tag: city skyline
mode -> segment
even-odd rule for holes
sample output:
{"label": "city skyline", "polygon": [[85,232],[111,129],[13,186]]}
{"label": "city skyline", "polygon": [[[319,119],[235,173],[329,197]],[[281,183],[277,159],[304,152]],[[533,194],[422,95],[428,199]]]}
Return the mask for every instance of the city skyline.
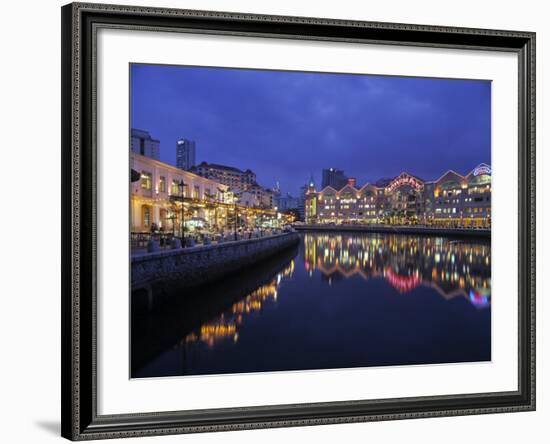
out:
{"label": "city skyline", "polygon": [[[300,187],[313,175],[316,185],[320,186],[322,169],[332,167],[343,170],[347,176],[356,177],[358,184],[373,183],[382,178],[393,177],[405,170],[426,180],[435,180],[444,171],[451,169],[465,175],[477,164],[490,162],[491,139],[490,132],[491,91],[489,81],[376,76],[149,65],[133,65],[132,70],[132,99],[131,126],[149,132],[160,141],[160,160],[175,166],[175,141],[180,138],[196,140],[196,164],[203,161],[224,164],[255,172],[261,185],[271,188],[278,182],[283,193],[299,194]],[[364,116],[364,124],[357,125],[357,115]]]}

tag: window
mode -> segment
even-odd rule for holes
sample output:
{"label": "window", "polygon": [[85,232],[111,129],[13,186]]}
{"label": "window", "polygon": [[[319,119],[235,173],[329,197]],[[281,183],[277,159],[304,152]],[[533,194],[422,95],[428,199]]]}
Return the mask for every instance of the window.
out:
{"label": "window", "polygon": [[182,181],[174,180],[172,182],[170,191],[172,195],[174,195],[181,196],[183,191],[183,197],[187,197],[188,192],[187,194],[188,185],[184,183],[183,186],[183,190],[180,185]]}
{"label": "window", "polygon": [[171,191],[170,189],[172,195],[180,195],[181,193],[180,189],[179,188],[179,182],[176,180],[172,180],[171,189]]}
{"label": "window", "polygon": [[196,185],[195,184],[193,191],[193,198],[198,199],[200,198],[200,187]]}
{"label": "window", "polygon": [[147,206],[143,206],[143,224],[145,228],[149,227],[151,223],[151,212],[149,207]]}
{"label": "window", "polygon": [[163,193],[166,192],[166,180],[164,176],[160,176],[159,181],[159,186],[158,191]]}
{"label": "window", "polygon": [[149,172],[142,171],[141,178],[141,188],[147,190],[151,190],[152,186],[152,174]]}

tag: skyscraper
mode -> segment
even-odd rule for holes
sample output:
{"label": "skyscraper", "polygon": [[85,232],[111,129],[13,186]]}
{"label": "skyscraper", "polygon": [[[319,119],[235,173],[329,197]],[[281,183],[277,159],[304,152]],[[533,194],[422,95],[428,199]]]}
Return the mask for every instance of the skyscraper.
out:
{"label": "skyscraper", "polygon": [[343,170],[338,170],[334,168],[322,169],[322,188],[329,186],[337,190],[343,188],[347,183],[348,179],[345,175]]}
{"label": "skyscraper", "polygon": [[145,156],[159,161],[160,151],[160,141],[152,138],[149,132],[143,130],[132,128],[131,133],[130,147],[131,151]]}
{"label": "skyscraper", "polygon": [[176,141],[176,166],[181,169],[188,170],[194,166],[196,162],[196,149],[195,142],[187,139],[182,138]]}

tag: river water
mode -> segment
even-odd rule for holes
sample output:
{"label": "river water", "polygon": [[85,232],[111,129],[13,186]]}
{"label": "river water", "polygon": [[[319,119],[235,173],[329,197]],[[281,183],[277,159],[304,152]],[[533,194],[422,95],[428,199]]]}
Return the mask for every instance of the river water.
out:
{"label": "river water", "polygon": [[287,251],[255,267],[208,286],[193,290],[151,289],[154,297],[166,296],[172,301],[153,311],[134,310],[132,314],[132,378],[148,377],[402,365],[487,361],[491,359],[491,286],[490,243],[486,241],[406,235],[347,233],[302,233],[299,247]]}

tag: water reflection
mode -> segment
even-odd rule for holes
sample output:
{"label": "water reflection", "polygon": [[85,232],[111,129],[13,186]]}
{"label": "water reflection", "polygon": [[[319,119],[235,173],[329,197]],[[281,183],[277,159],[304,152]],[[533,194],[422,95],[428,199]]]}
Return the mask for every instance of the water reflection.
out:
{"label": "water reflection", "polygon": [[311,277],[314,270],[319,270],[329,285],[340,279],[358,275],[367,280],[373,278],[383,278],[394,288],[401,293],[407,293],[422,285],[430,286],[446,299],[462,296],[469,300],[474,306],[482,308],[490,305],[490,290],[491,286],[490,269],[490,243],[466,243],[462,241],[436,238],[393,235],[379,236],[306,234],[304,238],[305,248],[305,268]]}
{"label": "water reflection", "polygon": [[160,297],[176,301],[150,312],[132,313],[132,377],[211,374],[417,364],[485,361],[491,359],[491,302],[490,243],[473,240],[461,241],[444,238],[394,235],[309,233],[302,235],[299,250],[290,250],[252,268],[206,287],[183,292],[163,287],[150,290],[153,299]]}
{"label": "water reflection", "polygon": [[288,266],[280,272],[268,283],[261,286],[249,294],[241,301],[234,303],[228,311],[223,313],[215,320],[204,324],[196,331],[191,332],[184,338],[183,343],[203,342],[213,349],[215,344],[221,340],[230,339],[235,343],[238,339],[238,327],[243,321],[243,317],[253,313],[257,313],[261,312],[264,305],[277,300],[277,290],[283,279],[287,278],[291,278],[294,270],[294,260],[292,260]]}

